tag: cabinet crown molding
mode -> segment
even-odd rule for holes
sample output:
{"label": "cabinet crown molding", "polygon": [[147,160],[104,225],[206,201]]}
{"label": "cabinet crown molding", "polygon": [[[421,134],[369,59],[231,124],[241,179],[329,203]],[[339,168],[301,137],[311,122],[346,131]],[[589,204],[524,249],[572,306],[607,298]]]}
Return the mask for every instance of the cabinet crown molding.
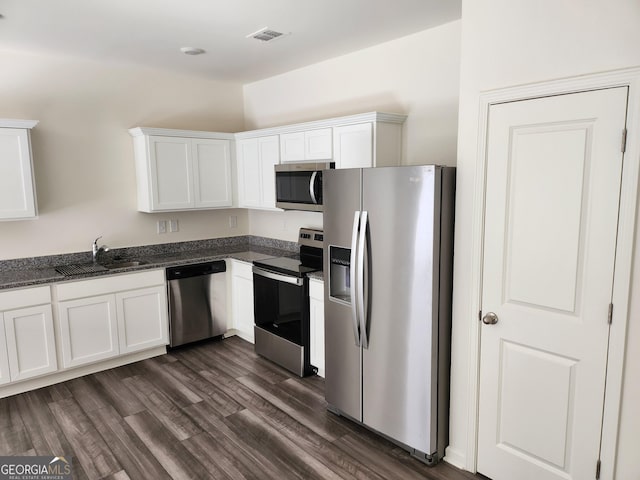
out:
{"label": "cabinet crown molding", "polygon": [[274,127],[253,130],[236,133],[234,138],[238,139],[299,132],[324,128],[369,122],[374,122],[400,124],[405,122],[407,115],[402,114],[378,112],[374,112],[338,117]]}
{"label": "cabinet crown molding", "polygon": [[137,127],[127,130],[132,137],[137,137],[147,135],[167,136],[189,138],[212,139],[232,140],[235,138],[233,133],[214,132],[170,129],[146,127]]}
{"label": "cabinet crown molding", "polygon": [[12,128],[31,129],[36,126],[40,122],[37,120],[9,119],[0,119],[0,128]]}

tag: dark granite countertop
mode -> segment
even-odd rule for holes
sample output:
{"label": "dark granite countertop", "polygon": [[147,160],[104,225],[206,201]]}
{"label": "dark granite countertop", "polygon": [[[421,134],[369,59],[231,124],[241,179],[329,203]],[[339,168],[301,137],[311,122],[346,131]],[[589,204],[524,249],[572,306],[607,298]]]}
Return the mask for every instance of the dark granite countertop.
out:
{"label": "dark granite countertop", "polygon": [[260,237],[244,236],[204,241],[186,242],[119,249],[111,251],[101,257],[100,263],[108,263],[132,261],[139,261],[140,265],[113,269],[105,271],[66,276],[55,271],[56,266],[75,264],[85,265],[91,263],[91,252],[0,261],[0,290],[41,285],[141,271],[229,258],[247,262],[273,257],[297,255],[297,244]]}

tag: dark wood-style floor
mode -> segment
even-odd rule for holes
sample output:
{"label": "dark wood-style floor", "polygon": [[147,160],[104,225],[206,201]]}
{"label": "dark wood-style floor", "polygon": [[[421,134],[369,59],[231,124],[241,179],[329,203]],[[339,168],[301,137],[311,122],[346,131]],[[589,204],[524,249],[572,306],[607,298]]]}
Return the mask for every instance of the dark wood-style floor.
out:
{"label": "dark wood-style floor", "polygon": [[323,393],[324,383],[320,377],[298,378],[254,354],[252,345],[236,337],[174,351],[166,355],[0,400],[0,455],[69,455],[73,457],[74,479],[264,479],[411,479],[464,480],[481,478],[442,463],[432,469],[410,457],[406,452],[353,423],[327,412]]}

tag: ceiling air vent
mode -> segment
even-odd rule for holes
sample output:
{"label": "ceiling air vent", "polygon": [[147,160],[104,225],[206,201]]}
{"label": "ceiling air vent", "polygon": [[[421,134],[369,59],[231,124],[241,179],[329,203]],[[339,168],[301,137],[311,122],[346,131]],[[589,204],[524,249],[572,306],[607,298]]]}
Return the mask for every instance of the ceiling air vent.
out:
{"label": "ceiling air vent", "polygon": [[253,33],[249,34],[246,38],[253,38],[260,41],[264,42],[268,42],[273,40],[279,37],[286,35],[286,34],[265,27]]}

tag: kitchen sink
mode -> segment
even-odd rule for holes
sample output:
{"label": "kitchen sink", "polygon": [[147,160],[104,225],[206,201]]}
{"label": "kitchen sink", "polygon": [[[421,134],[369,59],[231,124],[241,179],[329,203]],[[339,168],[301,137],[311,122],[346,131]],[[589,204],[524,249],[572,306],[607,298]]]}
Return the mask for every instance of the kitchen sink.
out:
{"label": "kitchen sink", "polygon": [[145,264],[148,262],[140,261],[117,261],[119,262],[114,262],[107,264],[103,265],[110,270],[115,269],[133,267],[140,266]]}
{"label": "kitchen sink", "polygon": [[143,261],[117,261],[107,264],[80,264],[66,265],[55,267],[57,272],[66,276],[70,276],[102,272],[109,270],[139,266],[148,263]]}

